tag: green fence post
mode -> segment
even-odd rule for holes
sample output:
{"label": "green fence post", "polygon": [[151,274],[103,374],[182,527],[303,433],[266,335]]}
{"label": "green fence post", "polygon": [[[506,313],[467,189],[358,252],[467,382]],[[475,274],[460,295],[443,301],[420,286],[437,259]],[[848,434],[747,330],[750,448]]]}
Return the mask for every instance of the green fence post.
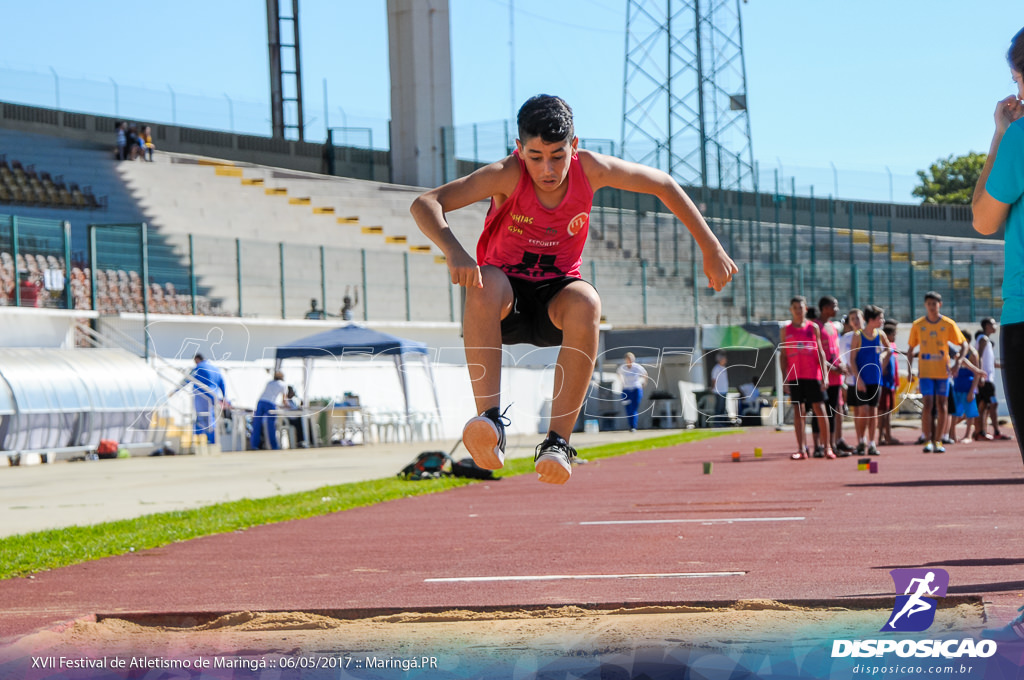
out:
{"label": "green fence post", "polygon": [[868,248],[868,261],[869,279],[868,283],[869,293],[869,304],[875,304],[875,290],[874,286],[875,280],[873,230],[873,212],[868,212],[868,235],[869,239]]}
{"label": "green fence post", "polygon": [[858,307],[862,307],[859,302],[860,298],[858,275],[858,270],[857,265],[853,264],[850,271],[851,277],[851,287],[853,304]]}
{"label": "green fence post", "polygon": [[974,292],[976,290],[975,283],[975,259],[974,254],[971,254],[969,268],[969,288],[970,294],[968,295],[969,303],[969,316],[972,321],[977,318],[976,311],[976,306]]}
{"label": "green fence post", "polygon": [[144,358],[148,364],[149,354],[148,318],[149,308],[148,300],[149,298],[149,271],[148,248],[148,225],[144,221],[141,225],[141,238],[140,240],[142,280],[143,286],[142,296],[144,324],[143,331]]}
{"label": "green fence post", "polygon": [[745,299],[745,319],[747,324],[752,323],[751,310],[753,305],[752,294],[752,283],[751,278],[752,264],[749,262],[743,264],[744,287]]}
{"label": "green fence post", "polygon": [[654,216],[654,224],[655,246],[654,256],[655,260],[655,266],[660,268],[660,225],[659,212],[655,209]]}
{"label": "green fence post", "polygon": [[678,250],[679,246],[678,221],[673,215],[672,221],[673,227],[673,276],[679,276],[679,255]]}
{"label": "green fence post", "polygon": [[189,285],[191,304],[191,312],[193,316],[197,314],[197,303],[196,298],[197,290],[197,281],[195,265],[194,244],[193,234],[188,234],[189,254]]}
{"label": "green fence post", "polygon": [[642,299],[643,322],[646,326],[648,322],[648,302],[647,279],[647,261],[641,258]]}
{"label": "green fence post", "polygon": [[286,296],[285,269],[284,242],[279,242],[279,262],[280,284],[281,319],[286,319]]}
{"label": "green fence post", "polygon": [[66,309],[70,310],[74,308],[72,296],[71,279],[71,224],[66,219],[63,223],[63,229],[65,269],[65,281],[64,292],[66,300]]}
{"label": "green fence post", "polygon": [[910,275],[910,287],[909,285],[910,297],[907,318],[914,319],[914,307],[916,300],[916,296],[915,292],[916,288],[916,276],[914,267],[912,234],[908,232],[907,237],[907,241],[908,263]]}
{"label": "green fence post", "polygon": [[954,251],[951,246],[948,250],[949,266],[949,275],[948,294],[951,300],[951,318],[956,319],[956,314],[957,310],[955,290],[954,261]]}
{"label": "green fence post", "polygon": [[810,240],[811,244],[810,249],[810,259],[811,287],[813,291],[814,285],[816,258],[815,200],[814,195],[814,187],[810,184]]}
{"label": "green fence post", "polygon": [[[19,247],[18,220],[18,216],[11,216],[11,235],[14,272],[15,305],[21,307],[21,280],[20,282],[21,273],[18,269]],[[93,286],[93,290],[95,293],[95,286]],[[95,271],[95,265],[92,270]]]}
{"label": "green fence post", "polygon": [[790,262],[797,262],[797,212],[796,199],[795,176],[791,177],[792,225],[791,252]]}
{"label": "green fence post", "polygon": [[692,263],[693,288],[694,310],[694,323],[695,327],[699,326],[699,312],[700,306],[699,295],[698,272],[698,268],[695,259]]}
{"label": "green fence post", "polygon": [[995,303],[994,305],[995,295],[995,264],[991,262],[989,264],[990,292],[990,299],[989,310],[990,316],[994,311]]}
{"label": "green fence post", "polygon": [[833,197],[829,194],[828,205],[829,248],[829,259],[831,275],[831,288],[834,292],[836,286],[835,263],[835,241],[834,210],[835,206]]}
{"label": "green fence post", "polygon": [[617,198],[616,202],[618,214],[618,246],[619,250],[622,250],[624,241],[623,232],[623,192],[621,189],[617,189],[616,194]]}
{"label": "green fence post", "polygon": [[[87,227],[87,234],[90,262],[90,295],[91,299],[90,303],[92,311],[96,311],[96,275],[97,261],[96,232],[96,225],[90,223]],[[15,255],[15,265],[17,256],[16,243],[12,242]],[[16,218],[12,218],[12,235],[13,233],[13,220]],[[20,299],[16,299],[16,304],[20,303]],[[16,288],[16,297],[17,295],[17,286]]]}
{"label": "green fence post", "polygon": [[236,264],[236,281],[238,300],[238,316],[243,317],[242,268],[241,245],[241,238],[235,238]]}
{"label": "green fence post", "polygon": [[403,262],[405,297],[406,321],[411,321],[411,302],[410,291],[409,268],[409,255],[407,251],[403,253]]}
{"label": "green fence post", "polygon": [[366,250],[364,247],[361,251],[361,276],[363,291],[363,309],[364,321],[368,320],[368,296],[366,262]]}

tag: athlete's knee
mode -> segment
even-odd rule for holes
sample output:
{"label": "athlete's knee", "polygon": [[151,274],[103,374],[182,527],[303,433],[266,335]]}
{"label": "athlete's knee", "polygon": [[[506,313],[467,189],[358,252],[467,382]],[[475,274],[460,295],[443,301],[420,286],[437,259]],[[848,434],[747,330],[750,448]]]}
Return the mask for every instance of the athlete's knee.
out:
{"label": "athlete's knee", "polygon": [[488,265],[481,268],[483,288],[470,287],[466,289],[466,305],[475,309],[500,308],[506,304],[511,304],[512,290],[507,277],[501,269]]}
{"label": "athlete's knee", "polygon": [[549,307],[549,312],[555,324],[565,330],[567,326],[591,326],[596,329],[600,323],[601,309],[601,300],[596,290],[591,285],[582,282],[568,286],[559,292]]}

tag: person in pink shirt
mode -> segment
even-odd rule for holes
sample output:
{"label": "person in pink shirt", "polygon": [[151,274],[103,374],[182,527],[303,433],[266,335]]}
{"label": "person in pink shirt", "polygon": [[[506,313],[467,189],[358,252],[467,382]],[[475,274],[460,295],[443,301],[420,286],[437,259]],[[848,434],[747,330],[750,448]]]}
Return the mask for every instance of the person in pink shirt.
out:
{"label": "person in pink shirt", "polygon": [[808,458],[804,427],[805,409],[812,411],[822,425],[822,441],[827,442],[824,454],[825,458],[836,459],[831,444],[831,430],[824,406],[826,397],[823,387],[824,367],[826,363],[820,330],[817,324],[806,318],[807,310],[806,299],[798,294],[792,298],[790,306],[791,320],[782,330],[780,361],[784,380],[784,390],[790,397],[793,407],[793,419],[798,451],[791,456],[795,460]]}
{"label": "person in pink shirt", "polygon": [[[841,442],[843,416],[841,395],[844,378],[844,371],[840,355],[840,331],[833,319],[838,312],[838,300],[832,296],[823,296],[819,301],[819,314],[815,321],[819,328],[825,357],[826,380],[824,385],[826,393],[826,403],[824,407],[831,431],[831,448],[838,457],[846,457],[852,453],[852,449]],[[820,428],[817,419],[812,419],[812,430],[815,436],[815,457],[823,457],[825,447],[819,435]]]}

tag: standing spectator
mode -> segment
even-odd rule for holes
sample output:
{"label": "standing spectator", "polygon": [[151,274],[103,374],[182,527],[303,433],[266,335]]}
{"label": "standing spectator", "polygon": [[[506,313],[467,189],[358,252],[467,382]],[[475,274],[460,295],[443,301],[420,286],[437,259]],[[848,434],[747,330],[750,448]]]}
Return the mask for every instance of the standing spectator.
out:
{"label": "standing spectator", "polygon": [[[941,295],[933,290],[925,294],[926,315],[914,321],[910,334],[907,356],[913,371],[914,356],[920,353],[919,370],[919,388],[923,398],[922,417],[922,434],[925,439],[924,453],[945,452],[942,439],[947,427],[949,380],[950,373],[949,344],[960,346],[952,370],[957,372],[969,345],[955,321],[940,314],[942,299]],[[932,414],[933,405],[935,409],[935,423]]]}
{"label": "standing spectator", "polygon": [[127,146],[128,142],[127,135],[127,124],[123,121],[119,121],[116,127],[116,136],[115,157],[117,161],[127,160]]}
{"label": "standing spectator", "polygon": [[856,392],[856,402],[855,425],[858,439],[857,454],[878,456],[879,452],[876,445],[877,425],[877,411],[882,391],[882,367],[888,360],[890,349],[888,339],[880,330],[884,322],[884,311],[875,305],[867,305],[863,311],[865,327],[854,336],[851,346],[850,365],[855,368]]}
{"label": "standing spectator", "polygon": [[[979,388],[978,399],[979,421],[976,431],[976,440],[1010,440],[1009,436],[1000,432],[998,417],[998,403],[995,382],[996,370],[1002,368],[1002,364],[995,359],[995,348],[991,337],[997,330],[996,319],[987,317],[981,321],[981,328],[976,335],[976,345],[980,360],[980,367],[986,374],[987,378]],[[992,424],[992,434],[987,433],[986,429],[989,419]]]}
{"label": "standing spectator", "polygon": [[326,317],[324,310],[318,308],[318,301],[314,298],[310,300],[310,310],[306,312],[305,318],[312,320],[324,320]]}
{"label": "standing spectator", "polygon": [[[1003,386],[1014,427],[1024,421],[1024,307],[1024,210],[1019,202],[1024,193],[1024,94],[1024,28],[1013,36],[1007,56],[1012,77],[1017,87],[1017,93],[998,102],[995,111],[995,130],[988,155],[975,188],[972,202],[974,230],[989,236],[1005,225],[1005,269],[1003,277],[1000,356],[1003,364]],[[1019,643],[1024,636],[1024,613],[1002,628],[983,630],[982,636],[990,639]],[[1018,446],[1023,457],[1024,453],[1018,436]]]}
{"label": "standing spectator", "polygon": [[39,291],[41,286],[40,282],[27,271],[19,271],[20,282],[19,286],[20,296],[20,305],[23,307],[39,307]]}
{"label": "standing spectator", "polygon": [[[847,457],[853,452],[841,439],[841,435],[843,416],[842,387],[844,380],[844,372],[840,355],[840,332],[833,320],[838,310],[838,300],[832,296],[823,296],[819,301],[819,315],[815,321],[819,327],[826,364],[826,402],[825,409],[831,430],[831,440],[832,448],[837,457]],[[820,427],[816,418],[812,422],[812,431],[815,437],[815,457],[824,456],[824,445],[820,439]]]}
{"label": "standing spectator", "polygon": [[716,363],[711,372],[711,377],[712,389],[715,395],[715,410],[714,414],[718,423],[721,424],[721,418],[725,416],[727,412],[727,395],[729,387],[729,382],[727,370],[727,355],[723,352],[718,352],[716,356]]}
{"label": "standing spectator", "polygon": [[[844,409],[852,409],[856,396],[855,373],[850,364],[850,352],[854,335],[862,329],[864,324],[863,313],[860,309],[854,308],[849,311],[844,319],[843,328],[843,334],[840,338],[840,359],[845,377],[844,383],[841,388]],[[852,453],[854,449],[847,444],[842,437],[840,424],[840,434],[837,440],[840,449],[848,453]],[[842,415],[839,422],[842,423]]]}
{"label": "standing spectator", "polygon": [[[305,440],[304,415],[288,416],[289,425],[295,430],[295,442],[293,442],[293,447],[308,448],[310,444]],[[285,395],[284,402],[284,408],[290,411],[302,412],[302,403],[297,394],[293,386],[288,385]]]}
{"label": "standing spectator", "polygon": [[642,399],[644,387],[648,378],[646,370],[639,364],[635,363],[635,355],[628,351],[625,355],[625,363],[619,366],[617,373],[621,383],[623,392],[622,397],[626,401],[625,408],[630,432],[634,432],[637,428],[638,422],[638,409]]}
{"label": "standing spectator", "polygon": [[142,154],[143,160],[151,162],[153,161],[153,153],[155,149],[155,145],[152,138],[151,126],[146,125],[143,129],[142,133],[140,135],[140,147]]}
{"label": "standing spectator", "polygon": [[343,320],[348,321],[353,320],[353,308],[359,303],[358,292],[358,285],[354,291],[354,300],[349,294],[351,288],[347,285],[345,295],[343,298],[343,305],[341,309],[340,315]]}
{"label": "standing spectator", "polygon": [[879,443],[883,445],[899,445],[903,443],[893,436],[891,426],[892,415],[896,408],[896,394],[900,383],[896,345],[896,331],[898,323],[892,320],[887,320],[883,326],[883,330],[889,343],[891,351],[887,360],[882,364],[882,390],[878,412],[878,421]]}
{"label": "standing spectator", "polygon": [[830,427],[824,411],[825,396],[822,384],[825,359],[819,327],[806,317],[806,299],[798,294],[792,298],[790,306],[791,320],[782,330],[780,361],[784,380],[784,391],[789,394],[793,410],[793,419],[798,451],[790,457],[795,460],[808,458],[804,424],[804,408],[821,419],[823,434],[822,440],[829,443],[826,447],[824,455],[829,459],[837,458],[831,447]]}
{"label": "standing spectator", "polygon": [[216,410],[219,403],[226,403],[226,388],[223,376],[220,370],[202,356],[202,354],[198,353],[194,356],[195,366],[178,388],[170,393],[172,394],[186,385],[191,384],[193,392],[193,398],[195,413],[194,433],[197,435],[204,434],[210,444],[215,443],[217,418]]}
{"label": "standing spectator", "polygon": [[[976,365],[980,363],[975,347],[968,347],[967,355],[961,363],[960,367],[953,379],[952,392],[954,404],[954,408],[950,415],[950,423],[948,433],[949,439],[955,442],[969,443],[973,441],[972,428],[976,436],[976,420],[979,415],[977,404],[977,394],[980,383],[985,376],[984,372]],[[959,440],[956,435],[956,428],[961,420],[966,420],[967,424],[964,437]]]}
{"label": "standing spectator", "polygon": [[272,450],[279,450],[276,428],[276,416],[270,412],[277,409],[281,400],[287,389],[283,379],[283,373],[276,370],[272,380],[268,382],[258,400],[252,419],[252,425],[250,441],[250,449],[255,450],[262,448],[262,441],[265,434]]}

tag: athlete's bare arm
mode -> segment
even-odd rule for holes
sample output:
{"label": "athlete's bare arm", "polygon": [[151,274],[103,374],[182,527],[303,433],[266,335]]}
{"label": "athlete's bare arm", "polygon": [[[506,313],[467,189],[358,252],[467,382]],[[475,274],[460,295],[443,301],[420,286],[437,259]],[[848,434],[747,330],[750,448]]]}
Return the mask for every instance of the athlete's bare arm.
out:
{"label": "athlete's bare arm", "polygon": [[510,156],[502,160],[488,165],[468,175],[426,192],[415,199],[410,210],[420,230],[444,253],[453,283],[466,287],[482,287],[482,277],[475,259],[459,242],[448,225],[445,214],[482,200],[493,198],[499,206],[513,192],[520,177],[520,168],[517,158]]}
{"label": "athlete's bare arm", "polygon": [[594,192],[603,187],[610,187],[657,196],[687,228],[703,252],[704,268],[710,286],[719,292],[738,270],[692,201],[673,178],[661,170],[581,149],[577,152]]}

